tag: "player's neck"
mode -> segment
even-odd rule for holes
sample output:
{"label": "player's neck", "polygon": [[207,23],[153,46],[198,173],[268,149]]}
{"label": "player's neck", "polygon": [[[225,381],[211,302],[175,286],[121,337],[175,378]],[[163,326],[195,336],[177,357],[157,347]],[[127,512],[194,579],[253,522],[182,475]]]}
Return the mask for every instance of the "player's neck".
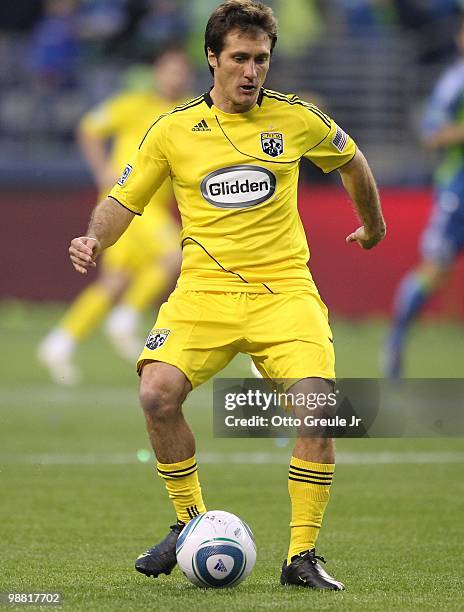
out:
{"label": "player's neck", "polygon": [[216,108],[225,113],[232,114],[236,114],[245,113],[253,109],[257,102],[257,98],[247,104],[239,105],[235,103],[224,95],[219,88],[214,86],[210,91],[210,96],[213,103]]}

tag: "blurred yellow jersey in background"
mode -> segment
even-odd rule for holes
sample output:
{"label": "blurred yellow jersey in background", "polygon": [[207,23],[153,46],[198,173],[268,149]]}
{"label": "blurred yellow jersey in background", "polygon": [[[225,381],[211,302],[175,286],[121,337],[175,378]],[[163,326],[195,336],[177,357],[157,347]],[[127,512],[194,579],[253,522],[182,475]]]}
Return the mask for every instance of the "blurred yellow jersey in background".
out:
{"label": "blurred yellow jersey in background", "polygon": [[[133,155],[148,129],[162,114],[172,109],[176,104],[148,91],[122,92],[105,101],[83,117],[80,126],[85,132],[110,141],[110,162],[115,171],[115,177],[121,173],[129,158]],[[131,271],[146,263],[150,257],[162,257],[166,252],[179,247],[179,229],[169,210],[173,197],[171,182],[169,178],[162,182],[146,207],[147,217],[142,223],[140,219],[134,219],[129,228],[116,244],[105,251],[102,261],[103,265],[127,269]],[[104,199],[112,186],[99,193],[99,200]],[[144,250],[140,249],[140,244],[144,244]]]}

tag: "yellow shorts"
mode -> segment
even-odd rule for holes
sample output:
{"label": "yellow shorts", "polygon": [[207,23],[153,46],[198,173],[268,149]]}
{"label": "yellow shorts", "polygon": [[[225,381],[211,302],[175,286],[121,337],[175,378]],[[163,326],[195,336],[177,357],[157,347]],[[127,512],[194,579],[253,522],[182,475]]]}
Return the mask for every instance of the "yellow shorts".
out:
{"label": "yellow shorts", "polygon": [[328,321],[328,310],[317,293],[268,294],[228,293],[182,290],[176,289],[160,309],[155,325],[148,336],[146,344],[137,362],[137,370],[140,374],[145,361],[159,361],[174,365],[183,372],[194,388],[200,385],[225,367],[237,353],[248,353],[264,377],[278,382],[288,379],[300,379],[308,377],[335,379],[335,361],[332,334]]}
{"label": "yellow shorts", "polygon": [[120,238],[117,243],[105,250],[102,256],[102,265],[105,269],[122,270],[131,274],[137,271],[151,261],[165,256],[180,249],[179,242],[180,230],[174,219],[167,215],[163,215],[158,219],[141,217],[135,217],[126,231]]}

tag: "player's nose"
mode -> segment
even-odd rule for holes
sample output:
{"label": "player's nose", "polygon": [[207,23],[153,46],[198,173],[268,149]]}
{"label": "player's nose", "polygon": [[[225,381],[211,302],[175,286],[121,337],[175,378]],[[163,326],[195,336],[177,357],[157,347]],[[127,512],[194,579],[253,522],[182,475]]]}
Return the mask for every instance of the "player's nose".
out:
{"label": "player's nose", "polygon": [[257,67],[255,62],[251,59],[245,64],[244,69],[244,76],[249,79],[255,79],[257,76]]}

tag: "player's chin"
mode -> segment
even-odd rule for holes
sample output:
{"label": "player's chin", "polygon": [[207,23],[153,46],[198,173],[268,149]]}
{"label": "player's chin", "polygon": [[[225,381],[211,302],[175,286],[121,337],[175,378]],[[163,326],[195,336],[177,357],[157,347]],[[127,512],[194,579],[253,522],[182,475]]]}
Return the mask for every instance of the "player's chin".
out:
{"label": "player's chin", "polygon": [[235,101],[236,105],[242,109],[242,112],[246,112],[255,106],[257,102],[258,94],[240,93],[237,96]]}
{"label": "player's chin", "polygon": [[243,100],[252,101],[256,101],[257,98],[259,93],[259,88],[255,87],[250,88],[244,87],[239,87],[238,92],[238,96]]}

